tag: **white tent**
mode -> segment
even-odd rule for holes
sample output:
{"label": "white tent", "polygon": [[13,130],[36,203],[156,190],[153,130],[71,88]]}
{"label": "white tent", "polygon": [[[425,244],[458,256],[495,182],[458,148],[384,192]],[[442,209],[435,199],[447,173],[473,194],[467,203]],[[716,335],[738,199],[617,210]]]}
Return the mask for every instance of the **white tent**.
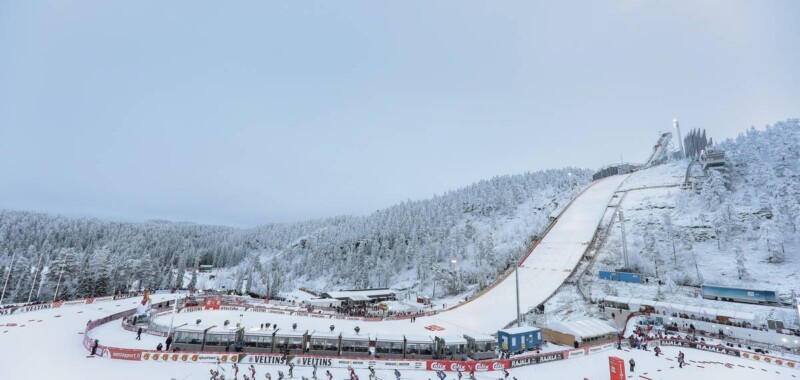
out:
{"label": "white tent", "polygon": [[618,332],[616,328],[598,319],[582,319],[584,320],[568,321],[562,321],[552,322],[548,324],[548,328],[551,330],[566,334],[572,335],[579,341],[589,338],[603,336],[609,334],[617,334]]}

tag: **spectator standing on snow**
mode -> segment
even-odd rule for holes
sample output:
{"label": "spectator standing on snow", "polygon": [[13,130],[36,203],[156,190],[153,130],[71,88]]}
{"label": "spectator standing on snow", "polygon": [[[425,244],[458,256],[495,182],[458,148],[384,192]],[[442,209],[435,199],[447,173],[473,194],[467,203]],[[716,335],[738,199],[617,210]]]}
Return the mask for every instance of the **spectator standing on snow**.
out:
{"label": "spectator standing on snow", "polygon": [[163,347],[162,343],[158,343],[157,347],[156,348],[157,351],[162,351]]}
{"label": "spectator standing on snow", "polygon": [[169,351],[171,345],[173,341],[172,335],[169,335],[166,340],[165,343],[166,343],[165,350],[168,351]]}
{"label": "spectator standing on snow", "polygon": [[629,361],[630,369],[631,372],[635,372],[634,367],[635,369],[635,362],[633,358],[632,357]]}
{"label": "spectator standing on snow", "polygon": [[141,335],[143,331],[142,327],[139,327],[137,331],[136,341],[137,340],[141,340]]}
{"label": "spectator standing on snow", "polygon": [[92,347],[91,354],[92,356],[96,355],[96,352],[99,344],[99,340],[95,339]]}
{"label": "spectator standing on snow", "polygon": [[680,350],[678,356],[679,368],[682,368],[684,364],[684,353],[681,351]]}

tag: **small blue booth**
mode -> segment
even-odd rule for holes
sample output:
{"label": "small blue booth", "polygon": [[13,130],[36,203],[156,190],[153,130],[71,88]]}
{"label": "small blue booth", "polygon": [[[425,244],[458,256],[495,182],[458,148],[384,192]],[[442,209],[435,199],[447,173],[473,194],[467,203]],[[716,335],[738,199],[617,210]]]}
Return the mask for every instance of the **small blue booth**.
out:
{"label": "small blue booth", "polygon": [[542,336],[541,329],[530,326],[525,326],[521,327],[518,327],[499,330],[497,334],[498,348],[502,351],[517,352],[534,349],[542,344]]}

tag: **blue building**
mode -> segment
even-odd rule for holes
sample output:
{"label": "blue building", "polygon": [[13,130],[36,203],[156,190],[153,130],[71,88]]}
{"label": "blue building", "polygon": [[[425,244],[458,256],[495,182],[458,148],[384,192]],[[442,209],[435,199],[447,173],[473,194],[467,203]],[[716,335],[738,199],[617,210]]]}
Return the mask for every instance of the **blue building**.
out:
{"label": "blue building", "polygon": [[756,303],[760,304],[767,303],[778,303],[779,301],[776,291],[756,290],[721,286],[707,285],[703,284],[701,287],[702,296],[707,299],[737,302]]}
{"label": "blue building", "polygon": [[644,282],[643,277],[640,273],[617,272],[611,271],[599,271],[599,278],[605,280],[617,281],[635,283],[640,283]]}
{"label": "blue building", "polygon": [[534,348],[542,345],[542,333],[540,329],[532,326],[524,326],[499,330],[497,334],[498,348],[503,351],[516,352],[535,349]]}

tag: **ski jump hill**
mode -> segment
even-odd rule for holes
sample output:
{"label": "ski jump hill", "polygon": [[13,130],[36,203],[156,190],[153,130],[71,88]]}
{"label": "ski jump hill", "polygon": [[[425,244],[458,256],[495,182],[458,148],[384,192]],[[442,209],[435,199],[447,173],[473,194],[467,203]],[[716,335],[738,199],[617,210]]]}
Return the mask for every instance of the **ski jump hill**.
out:
{"label": "ski jump hill", "polygon": [[[593,183],[575,198],[556,219],[544,236],[523,259],[518,269],[519,283],[520,311],[523,312],[542,303],[561,286],[576,268],[593,238],[614,194],[629,175],[616,175],[599,180]],[[517,318],[516,313],[516,287],[514,274],[512,270],[507,276],[481,295],[470,301],[428,318],[445,327],[449,325],[461,329],[488,334],[492,334]]]}

